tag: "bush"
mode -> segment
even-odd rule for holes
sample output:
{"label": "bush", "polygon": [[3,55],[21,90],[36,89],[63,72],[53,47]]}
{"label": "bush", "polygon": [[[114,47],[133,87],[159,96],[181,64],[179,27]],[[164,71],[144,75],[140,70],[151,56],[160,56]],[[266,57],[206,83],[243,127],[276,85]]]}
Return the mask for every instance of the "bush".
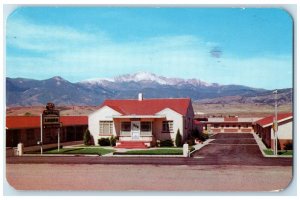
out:
{"label": "bush", "polygon": [[110,137],[110,142],[111,146],[116,146],[116,144],[117,138],[113,136]]}
{"label": "bush", "polygon": [[199,139],[202,141],[204,141],[208,139],[209,138],[208,134],[202,133],[199,134]]}
{"label": "bush", "polygon": [[101,138],[99,139],[98,140],[98,144],[101,146],[110,146],[111,144],[110,143],[110,139],[108,138]]}
{"label": "bush", "polygon": [[180,131],[178,128],[175,141],[176,147],[182,147],[182,137],[180,133]]}
{"label": "bush", "polygon": [[174,145],[173,141],[171,140],[163,140],[165,141],[160,141],[160,147],[173,147]]}
{"label": "bush", "polygon": [[192,147],[188,150],[191,152],[195,150],[195,149],[196,148]]}
{"label": "bush", "polygon": [[195,138],[198,138],[199,140],[200,133],[198,129],[196,128],[194,128],[191,132],[191,136]]}
{"label": "bush", "polygon": [[89,130],[87,128],[85,132],[84,131],[83,141],[84,145],[90,145],[91,135]]}
{"label": "bush", "polygon": [[289,143],[284,144],[284,150],[293,150],[293,143],[291,142],[287,142]]}
{"label": "bush", "polygon": [[195,144],[195,138],[191,137],[187,139],[186,143],[190,146],[196,145]]}

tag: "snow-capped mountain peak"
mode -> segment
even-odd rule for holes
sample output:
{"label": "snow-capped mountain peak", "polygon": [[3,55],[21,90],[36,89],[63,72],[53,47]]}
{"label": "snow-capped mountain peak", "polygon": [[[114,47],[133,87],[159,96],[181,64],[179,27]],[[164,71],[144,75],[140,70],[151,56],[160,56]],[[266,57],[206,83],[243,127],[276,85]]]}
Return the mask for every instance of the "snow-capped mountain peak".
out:
{"label": "snow-capped mountain peak", "polygon": [[128,82],[132,81],[136,82],[145,81],[149,81],[156,82],[160,84],[167,84],[166,78],[161,76],[158,76],[155,74],[147,72],[137,72],[139,73],[132,74],[128,74],[119,76],[114,78],[115,82]]}
{"label": "snow-capped mountain peak", "polygon": [[137,72],[139,73],[121,75],[113,78],[98,78],[90,79],[80,82],[84,84],[95,85],[106,85],[110,83],[134,82],[151,82],[156,83],[162,85],[183,85],[187,84],[197,86],[203,86],[210,87],[208,86],[213,86],[216,84],[212,84],[204,82],[198,79],[190,79],[174,78],[170,78],[162,76],[157,75],[153,73],[147,72]]}

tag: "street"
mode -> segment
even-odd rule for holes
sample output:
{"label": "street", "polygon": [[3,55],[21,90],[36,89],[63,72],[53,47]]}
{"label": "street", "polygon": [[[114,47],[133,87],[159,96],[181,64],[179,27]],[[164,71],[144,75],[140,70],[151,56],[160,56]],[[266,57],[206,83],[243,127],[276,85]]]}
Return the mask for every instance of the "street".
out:
{"label": "street", "polygon": [[257,145],[255,140],[251,134],[218,134],[211,137],[215,140],[194,153],[191,158],[177,157],[114,157],[86,156],[35,156],[7,157],[6,172],[8,182],[16,189],[29,190],[97,190],[126,191],[130,190],[139,191],[221,191],[268,191],[281,190],[287,187],[292,178],[293,158],[267,158],[262,155]]}
{"label": "street", "polygon": [[112,165],[92,164],[94,165],[80,164],[7,164],[7,180],[15,189],[24,190],[73,190],[130,191],[138,191],[142,190],[151,191],[270,191],[284,189],[289,183],[292,177],[292,167],[276,166],[271,168],[267,166],[225,166],[207,165],[194,166],[181,165],[179,166],[173,165]]}

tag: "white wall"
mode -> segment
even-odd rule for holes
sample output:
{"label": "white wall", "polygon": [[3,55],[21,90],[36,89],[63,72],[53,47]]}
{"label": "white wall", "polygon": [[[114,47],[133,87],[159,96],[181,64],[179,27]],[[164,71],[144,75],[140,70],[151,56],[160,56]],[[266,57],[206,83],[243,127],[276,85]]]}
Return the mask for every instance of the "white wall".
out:
{"label": "white wall", "polygon": [[183,137],[184,132],[183,127],[183,116],[180,114],[172,110],[172,109],[167,108],[156,114],[163,115],[167,116],[166,117],[165,119],[155,121],[155,132],[159,134],[156,137],[157,139],[162,140],[167,139],[168,133],[162,133],[162,121],[173,121],[173,131],[171,134],[171,140],[172,138],[175,142],[176,135],[178,128],[180,131],[180,133]]}
{"label": "white wall", "polygon": [[[287,123],[286,123],[278,126],[278,139],[289,139],[291,140],[292,139],[293,129],[293,125],[292,127],[293,122],[292,121]],[[274,139],[274,132],[272,128],[271,131],[271,139]]]}
{"label": "white wall", "polygon": [[[100,129],[99,125],[99,121],[113,121],[112,116],[115,115],[119,115],[121,114],[107,106],[105,106],[100,109],[92,113],[88,116],[88,128],[90,132],[94,139],[94,144],[97,145],[98,145],[98,139],[100,138],[99,133]],[[116,135],[116,129],[114,125],[113,128],[113,135]],[[107,135],[106,137],[108,137]]]}

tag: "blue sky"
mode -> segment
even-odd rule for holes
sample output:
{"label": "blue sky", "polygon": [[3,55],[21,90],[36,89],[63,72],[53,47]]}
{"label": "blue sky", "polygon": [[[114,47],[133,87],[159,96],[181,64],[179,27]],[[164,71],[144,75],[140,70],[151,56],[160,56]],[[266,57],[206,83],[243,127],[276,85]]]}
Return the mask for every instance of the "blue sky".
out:
{"label": "blue sky", "polygon": [[6,38],[6,77],[21,77],[39,79],[46,79],[58,75],[72,82],[95,78],[111,78],[119,75],[144,71],[168,77],[195,78],[211,83],[230,84],[238,84],[261,88],[271,89],[292,87],[293,66],[292,45],[293,22],[288,13],[281,9],[253,8],[143,8],[83,7],[22,7],[14,11],[7,19]]}

